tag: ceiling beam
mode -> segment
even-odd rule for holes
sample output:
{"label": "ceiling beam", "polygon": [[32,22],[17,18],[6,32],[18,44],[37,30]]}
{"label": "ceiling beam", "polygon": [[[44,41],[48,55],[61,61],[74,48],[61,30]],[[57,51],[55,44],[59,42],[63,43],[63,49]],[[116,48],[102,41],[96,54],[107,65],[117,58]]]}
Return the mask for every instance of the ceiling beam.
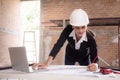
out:
{"label": "ceiling beam", "polygon": [[[120,23],[120,17],[114,17],[110,18],[92,18],[88,19],[90,20],[90,24],[89,22],[88,26],[118,26]],[[62,28],[63,24],[64,21],[65,21],[66,26],[68,23],[69,25],[69,19],[65,19],[67,20],[51,20],[50,21],[58,25],[59,28],[61,26]]]}

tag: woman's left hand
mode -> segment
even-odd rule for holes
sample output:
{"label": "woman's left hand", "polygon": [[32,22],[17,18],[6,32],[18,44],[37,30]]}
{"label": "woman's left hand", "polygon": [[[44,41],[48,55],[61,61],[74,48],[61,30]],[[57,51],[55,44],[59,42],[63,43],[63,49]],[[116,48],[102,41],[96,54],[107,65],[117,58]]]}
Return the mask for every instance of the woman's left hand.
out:
{"label": "woman's left hand", "polygon": [[88,70],[91,71],[98,71],[98,64],[96,63],[92,63],[88,65]]}

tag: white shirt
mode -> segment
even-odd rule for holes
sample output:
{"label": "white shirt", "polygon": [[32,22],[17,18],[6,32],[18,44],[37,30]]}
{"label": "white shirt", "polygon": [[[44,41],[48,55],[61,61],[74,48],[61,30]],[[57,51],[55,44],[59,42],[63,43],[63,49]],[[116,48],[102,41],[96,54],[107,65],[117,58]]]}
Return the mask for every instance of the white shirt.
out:
{"label": "white shirt", "polygon": [[80,46],[83,41],[87,41],[87,39],[86,32],[84,32],[82,36],[78,42],[75,35],[75,31],[74,30],[70,33],[69,37],[73,37],[73,38],[75,41],[75,49],[80,49]]}

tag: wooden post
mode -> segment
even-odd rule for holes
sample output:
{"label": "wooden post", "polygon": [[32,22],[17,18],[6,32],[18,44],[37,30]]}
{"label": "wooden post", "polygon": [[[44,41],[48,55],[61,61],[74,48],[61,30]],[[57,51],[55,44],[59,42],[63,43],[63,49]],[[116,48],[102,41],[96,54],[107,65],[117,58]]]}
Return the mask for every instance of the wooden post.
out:
{"label": "wooden post", "polygon": [[118,54],[119,66],[119,70],[120,68],[120,22],[119,20],[118,31]]}

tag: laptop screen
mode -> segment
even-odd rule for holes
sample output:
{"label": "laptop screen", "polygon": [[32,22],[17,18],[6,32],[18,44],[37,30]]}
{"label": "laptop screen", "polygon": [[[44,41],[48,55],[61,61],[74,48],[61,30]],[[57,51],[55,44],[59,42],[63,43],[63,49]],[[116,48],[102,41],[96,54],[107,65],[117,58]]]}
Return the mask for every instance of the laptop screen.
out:
{"label": "laptop screen", "polygon": [[29,66],[26,54],[26,50],[25,47],[9,47],[10,58],[11,60],[12,68],[15,70],[26,72],[29,72]]}

